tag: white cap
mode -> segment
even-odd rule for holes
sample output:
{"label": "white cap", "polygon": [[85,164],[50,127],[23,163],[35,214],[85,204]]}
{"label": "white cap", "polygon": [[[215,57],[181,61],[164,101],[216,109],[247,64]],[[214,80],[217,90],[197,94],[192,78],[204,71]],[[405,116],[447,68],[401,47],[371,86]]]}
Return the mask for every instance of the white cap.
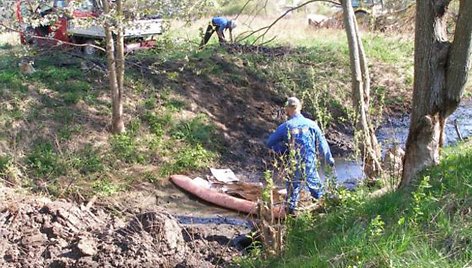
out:
{"label": "white cap", "polygon": [[301,110],[302,104],[300,100],[298,98],[294,97],[289,97],[287,100],[286,104],[285,106],[289,107],[293,107],[297,109],[297,110]]}
{"label": "white cap", "polygon": [[230,27],[228,28],[233,29],[237,27],[237,21],[235,20],[230,20]]}

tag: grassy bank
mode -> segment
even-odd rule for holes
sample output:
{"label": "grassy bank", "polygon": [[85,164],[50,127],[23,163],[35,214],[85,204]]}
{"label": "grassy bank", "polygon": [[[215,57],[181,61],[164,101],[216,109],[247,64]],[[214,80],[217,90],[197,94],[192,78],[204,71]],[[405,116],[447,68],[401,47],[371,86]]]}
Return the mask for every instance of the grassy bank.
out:
{"label": "grassy bank", "polygon": [[471,236],[472,230],[472,141],[445,150],[440,165],[425,171],[419,177],[419,183],[413,187],[376,198],[365,198],[363,193],[343,193],[341,201],[341,205],[331,209],[327,214],[314,216],[306,215],[290,222],[286,248],[282,257],[265,262],[250,261],[248,266],[280,267],[469,267],[472,256]]}
{"label": "grassy bank", "polygon": [[[347,49],[342,31],[330,31],[306,36],[303,42],[295,40],[290,46],[282,40],[267,47],[237,46],[225,48],[212,44],[202,50],[195,50],[198,39],[182,40],[182,35],[164,38],[157,49],[129,55],[124,108],[127,133],[116,137],[109,134],[111,107],[104,66],[104,59],[100,56],[91,61],[60,50],[38,52],[30,56],[34,59],[36,72],[30,75],[21,74],[18,67],[23,50],[15,45],[0,48],[0,176],[6,184],[17,185],[59,196],[100,194],[109,195],[131,188],[144,182],[155,183],[173,173],[196,174],[211,166],[224,166],[249,171],[263,168],[259,160],[265,156],[263,142],[268,133],[282,120],[279,107],[287,96],[296,94],[305,100],[306,111],[312,114],[326,128],[349,121],[350,107],[350,82]],[[408,91],[411,84],[411,60],[412,42],[372,35],[366,38],[366,49],[372,56],[371,64],[376,107],[384,106],[389,111],[404,111],[409,99]],[[320,37],[328,32],[329,38]]]}

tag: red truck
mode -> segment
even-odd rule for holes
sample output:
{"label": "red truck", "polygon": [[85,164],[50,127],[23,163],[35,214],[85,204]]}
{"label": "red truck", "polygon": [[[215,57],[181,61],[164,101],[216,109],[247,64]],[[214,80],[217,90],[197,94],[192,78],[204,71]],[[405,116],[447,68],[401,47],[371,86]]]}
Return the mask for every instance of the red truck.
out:
{"label": "red truck", "polygon": [[[99,25],[94,25],[84,26],[74,23],[75,20],[95,18],[99,16],[103,11],[99,1],[95,0],[74,0],[73,10],[67,15],[65,11],[71,1],[67,0],[56,0],[48,2],[43,1],[39,4],[34,0],[19,0],[16,4],[16,15],[21,27],[20,37],[23,44],[36,44],[42,46],[56,45],[61,42],[76,44],[87,44],[100,45],[105,38],[104,28]],[[125,50],[128,51],[154,47],[157,35],[162,34],[162,28],[163,20],[158,16],[151,16],[141,19],[133,20],[129,27],[125,27],[124,38],[125,36]],[[32,23],[31,17],[38,21],[48,16],[54,17],[53,22],[44,25],[36,23]],[[94,54],[97,49],[92,46],[83,46],[83,50],[85,54]]]}

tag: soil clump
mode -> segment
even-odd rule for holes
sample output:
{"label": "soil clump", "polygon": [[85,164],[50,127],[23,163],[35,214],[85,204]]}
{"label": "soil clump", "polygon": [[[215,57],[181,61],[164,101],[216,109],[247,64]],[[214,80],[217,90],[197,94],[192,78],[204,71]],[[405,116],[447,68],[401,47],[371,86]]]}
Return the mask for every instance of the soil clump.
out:
{"label": "soil clump", "polygon": [[106,211],[106,209],[80,205],[62,200],[53,201],[47,198],[34,198],[17,194],[7,188],[2,188],[0,214],[0,267],[217,267],[230,265],[233,258],[241,255],[241,248],[232,242],[232,238],[219,234],[216,229],[209,226],[188,225],[187,227],[178,223],[177,219],[163,210],[149,211],[131,216],[124,220]]}

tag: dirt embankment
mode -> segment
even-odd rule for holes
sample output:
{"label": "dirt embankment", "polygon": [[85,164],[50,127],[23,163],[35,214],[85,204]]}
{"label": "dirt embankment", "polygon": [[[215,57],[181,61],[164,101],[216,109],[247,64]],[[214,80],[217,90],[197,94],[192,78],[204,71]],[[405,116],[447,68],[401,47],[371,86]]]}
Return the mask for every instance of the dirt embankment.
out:
{"label": "dirt embankment", "polygon": [[0,267],[210,267],[229,266],[233,257],[241,255],[240,249],[227,237],[214,233],[211,228],[193,227],[184,227],[178,223],[176,219],[164,211],[150,211],[129,217],[124,221],[100,208],[63,201],[52,201],[47,198],[33,198],[16,194],[10,189],[0,188],[1,205],[0,210]]}

